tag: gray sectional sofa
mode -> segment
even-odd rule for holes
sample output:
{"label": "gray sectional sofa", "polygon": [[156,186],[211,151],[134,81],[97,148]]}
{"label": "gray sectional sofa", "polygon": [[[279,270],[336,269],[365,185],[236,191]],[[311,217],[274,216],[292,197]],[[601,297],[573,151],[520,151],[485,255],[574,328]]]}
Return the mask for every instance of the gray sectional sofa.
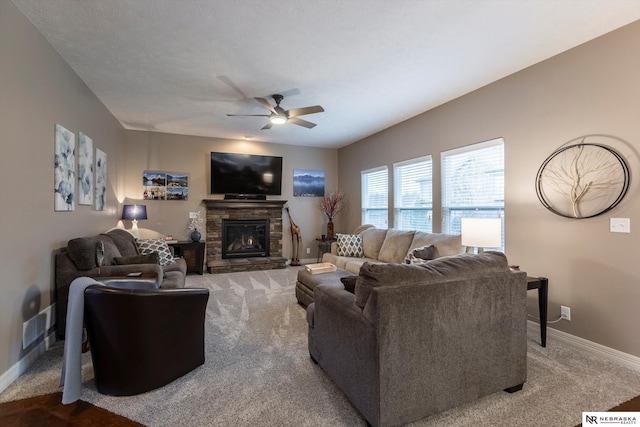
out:
{"label": "gray sectional sofa", "polygon": [[[389,263],[402,264],[416,249],[432,247],[429,259],[465,253],[465,248],[461,243],[461,236],[417,231],[408,231],[393,229],[380,229],[372,227],[353,235],[338,235],[338,242],[333,242],[331,246],[331,252],[323,254],[323,262],[328,262],[337,266],[339,270],[335,273],[312,275],[303,269],[299,272],[295,290],[297,301],[305,307],[314,301],[314,289],[318,284],[339,281],[341,277],[358,274],[363,263]],[[346,240],[351,240],[346,247],[353,252],[349,255],[338,254],[342,237]],[[360,250],[358,253],[358,243],[353,240],[359,240]]]}
{"label": "gray sectional sofa", "polygon": [[363,262],[352,290],[339,281],[351,273],[341,269],[334,273],[316,274],[314,278],[325,277],[314,287],[315,301],[307,307],[308,346],[311,357],[347,396],[372,426],[394,426],[406,424],[501,390],[513,392],[521,389],[527,375],[526,308],[526,272],[511,272],[504,254],[493,252],[481,254],[463,254],[441,257],[422,264]]}

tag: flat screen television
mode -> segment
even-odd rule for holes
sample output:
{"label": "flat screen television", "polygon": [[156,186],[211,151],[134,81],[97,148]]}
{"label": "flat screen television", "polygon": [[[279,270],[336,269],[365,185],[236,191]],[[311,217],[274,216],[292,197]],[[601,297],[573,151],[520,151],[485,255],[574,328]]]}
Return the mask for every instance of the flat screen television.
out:
{"label": "flat screen television", "polygon": [[240,195],[281,195],[282,173],[282,157],[257,155],[211,152],[211,169],[210,194]]}

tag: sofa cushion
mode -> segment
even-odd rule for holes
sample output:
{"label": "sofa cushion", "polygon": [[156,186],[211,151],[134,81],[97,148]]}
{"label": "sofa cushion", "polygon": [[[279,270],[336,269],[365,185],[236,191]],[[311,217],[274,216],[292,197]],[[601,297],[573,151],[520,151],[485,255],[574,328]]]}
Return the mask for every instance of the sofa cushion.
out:
{"label": "sofa cushion", "polygon": [[121,257],[115,257],[114,260],[115,264],[120,265],[143,264],[159,264],[159,258],[158,253],[154,252],[153,253],[136,255]]}
{"label": "sofa cushion", "polygon": [[362,237],[363,245],[363,250],[364,256],[368,258],[377,259],[382,245],[385,239],[387,233],[387,229],[370,228],[365,230],[361,233]]}
{"label": "sofa cushion", "polygon": [[355,302],[357,306],[364,308],[373,288],[385,286],[401,286],[411,284],[420,284],[424,285],[467,277],[500,272],[510,272],[506,256],[502,253],[496,252],[486,252],[481,254],[462,254],[454,256],[441,257],[423,264],[378,264],[366,263],[361,266],[355,289]]}
{"label": "sofa cushion", "polygon": [[380,249],[377,259],[380,261],[392,263],[403,263],[414,237],[415,231],[407,231],[392,229],[387,230],[385,239]]}
{"label": "sofa cushion", "polygon": [[428,233],[420,231],[416,231],[412,242],[409,248],[409,252],[413,249],[430,245],[434,245],[438,251],[437,256],[447,256],[456,255],[464,252],[464,248],[461,243],[461,235],[454,235],[438,233]]}
{"label": "sofa cushion", "polygon": [[162,239],[137,239],[136,244],[140,253],[143,254],[147,254],[155,252],[158,254],[159,260],[160,265],[165,266],[171,264],[175,262],[172,254],[166,242]]}
{"label": "sofa cushion", "polygon": [[111,239],[118,249],[122,257],[137,255],[139,254],[135,241],[135,236],[128,231],[124,229],[116,228],[104,234]]}
{"label": "sofa cushion", "polygon": [[343,284],[345,288],[348,292],[353,293],[355,292],[355,287],[358,276],[356,275],[351,275],[353,276],[349,276],[341,277],[340,279]]}
{"label": "sofa cushion", "polygon": [[104,258],[103,265],[112,265],[114,257],[120,257],[121,255],[113,241],[107,236],[103,235],[89,237],[72,239],[67,243],[67,253],[78,270],[89,270],[98,267],[96,260],[96,247],[98,242],[102,241],[104,245]]}
{"label": "sofa cushion", "polygon": [[438,258],[438,250],[434,245],[430,245],[410,250],[405,260],[405,264],[425,263],[424,262]]}
{"label": "sofa cushion", "polygon": [[362,236],[353,234],[343,234],[337,233],[337,256],[363,257]]}

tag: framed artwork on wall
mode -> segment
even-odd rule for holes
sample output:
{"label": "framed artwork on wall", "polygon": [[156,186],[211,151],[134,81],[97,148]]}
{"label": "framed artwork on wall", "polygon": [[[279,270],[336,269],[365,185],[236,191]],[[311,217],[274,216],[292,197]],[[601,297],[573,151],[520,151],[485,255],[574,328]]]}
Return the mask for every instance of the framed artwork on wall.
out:
{"label": "framed artwork on wall", "polygon": [[93,205],[94,187],[94,147],[93,140],[82,132],[79,132],[78,143],[78,204],[83,205]]}
{"label": "framed artwork on wall", "polygon": [[294,169],[293,178],[293,193],[294,197],[323,197],[324,195],[325,179],[323,170]]}
{"label": "framed artwork on wall", "polygon": [[55,129],[54,170],[54,207],[55,211],[72,211],[75,207],[75,134],[57,123]]}
{"label": "framed artwork on wall", "polygon": [[107,157],[106,153],[96,148],[95,155],[95,191],[94,206],[95,210],[101,211],[105,209],[106,205],[107,175]]}
{"label": "framed artwork on wall", "polygon": [[156,171],[143,171],[143,200],[188,200],[188,174],[183,173]]}

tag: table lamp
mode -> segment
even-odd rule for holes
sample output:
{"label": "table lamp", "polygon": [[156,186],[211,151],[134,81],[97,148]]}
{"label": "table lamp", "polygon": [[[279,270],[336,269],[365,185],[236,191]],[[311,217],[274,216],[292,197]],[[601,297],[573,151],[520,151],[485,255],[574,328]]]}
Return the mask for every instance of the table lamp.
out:
{"label": "table lamp", "polygon": [[476,247],[478,253],[482,253],[484,248],[494,248],[501,247],[502,243],[501,240],[502,222],[501,218],[461,218],[461,244],[468,247]]}
{"label": "table lamp", "polygon": [[146,220],[147,216],[146,205],[123,205],[122,218],[124,220],[131,220],[132,224],[131,233],[137,238],[139,238],[139,232],[137,224],[137,220]]}

